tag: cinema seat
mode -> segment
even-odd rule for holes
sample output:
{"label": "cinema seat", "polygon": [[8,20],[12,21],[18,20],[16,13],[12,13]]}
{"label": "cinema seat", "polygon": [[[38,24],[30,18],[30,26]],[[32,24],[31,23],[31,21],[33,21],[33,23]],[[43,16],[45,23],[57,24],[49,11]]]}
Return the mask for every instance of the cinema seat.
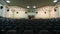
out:
{"label": "cinema seat", "polygon": [[60,30],[56,30],[56,34],[60,34]]}
{"label": "cinema seat", "polygon": [[5,33],[8,34],[16,34],[16,30],[9,30]]}
{"label": "cinema seat", "polygon": [[51,33],[47,30],[40,30],[39,34],[49,34]]}
{"label": "cinema seat", "polygon": [[23,34],[34,34],[33,30],[24,30]]}

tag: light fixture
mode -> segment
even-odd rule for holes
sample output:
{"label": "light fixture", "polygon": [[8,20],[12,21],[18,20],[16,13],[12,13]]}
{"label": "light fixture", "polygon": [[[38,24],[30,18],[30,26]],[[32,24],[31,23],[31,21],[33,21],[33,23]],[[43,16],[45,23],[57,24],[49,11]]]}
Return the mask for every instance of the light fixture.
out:
{"label": "light fixture", "polygon": [[30,6],[27,6],[27,8],[30,8]]}
{"label": "light fixture", "polygon": [[55,3],[59,0],[55,0],[53,2]]}
{"label": "light fixture", "polygon": [[5,1],[8,3],[10,3],[10,1],[8,0]]}
{"label": "light fixture", "polygon": [[36,8],[36,6],[33,6],[33,8]]}

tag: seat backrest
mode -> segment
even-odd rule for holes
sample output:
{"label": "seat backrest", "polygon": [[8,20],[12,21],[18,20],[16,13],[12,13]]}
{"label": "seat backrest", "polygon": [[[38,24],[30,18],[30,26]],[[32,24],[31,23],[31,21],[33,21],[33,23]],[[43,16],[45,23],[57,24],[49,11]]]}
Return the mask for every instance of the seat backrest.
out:
{"label": "seat backrest", "polygon": [[16,34],[16,30],[8,30],[10,31],[6,32],[6,34]]}
{"label": "seat backrest", "polygon": [[24,30],[23,34],[34,34],[33,30]]}
{"label": "seat backrest", "polygon": [[40,30],[39,34],[49,34],[51,33],[47,30]]}

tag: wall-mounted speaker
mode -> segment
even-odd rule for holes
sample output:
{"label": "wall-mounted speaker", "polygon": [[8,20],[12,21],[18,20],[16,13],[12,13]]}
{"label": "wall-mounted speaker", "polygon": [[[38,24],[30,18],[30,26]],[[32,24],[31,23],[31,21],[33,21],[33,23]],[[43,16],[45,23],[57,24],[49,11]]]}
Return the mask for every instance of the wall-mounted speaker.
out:
{"label": "wall-mounted speaker", "polygon": [[9,10],[10,9],[7,9],[7,13]]}
{"label": "wall-mounted speaker", "polygon": [[38,13],[37,11],[36,14]]}
{"label": "wall-mounted speaker", "polygon": [[24,13],[27,14],[27,12]]}
{"label": "wall-mounted speaker", "polygon": [[56,12],[56,9],[53,10]]}
{"label": "wall-mounted speaker", "polygon": [[3,6],[0,6],[0,9],[3,9]]}
{"label": "wall-mounted speaker", "polygon": [[58,7],[56,6],[54,9],[55,13],[56,12]]}
{"label": "wall-mounted speaker", "polygon": [[45,12],[44,12],[45,14],[47,13]]}
{"label": "wall-mounted speaker", "polygon": [[17,12],[16,12],[17,14],[19,13]]}

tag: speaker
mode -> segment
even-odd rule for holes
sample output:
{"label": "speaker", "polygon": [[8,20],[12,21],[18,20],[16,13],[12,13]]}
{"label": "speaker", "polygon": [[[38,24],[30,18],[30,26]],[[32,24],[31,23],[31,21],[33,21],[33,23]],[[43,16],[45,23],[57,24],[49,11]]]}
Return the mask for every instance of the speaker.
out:
{"label": "speaker", "polygon": [[0,9],[3,9],[3,6],[0,6]]}
{"label": "speaker", "polygon": [[56,12],[56,9],[53,10]]}
{"label": "speaker", "polygon": [[45,12],[44,12],[45,14],[47,13]]}
{"label": "speaker", "polygon": [[17,12],[16,12],[17,14],[19,13]]}
{"label": "speaker", "polygon": [[36,14],[38,13],[37,11]]}
{"label": "speaker", "polygon": [[27,14],[27,12],[24,13]]}
{"label": "speaker", "polygon": [[58,7],[55,7],[54,10],[56,12]]}
{"label": "speaker", "polygon": [[9,10],[10,9],[7,9],[7,13]]}

